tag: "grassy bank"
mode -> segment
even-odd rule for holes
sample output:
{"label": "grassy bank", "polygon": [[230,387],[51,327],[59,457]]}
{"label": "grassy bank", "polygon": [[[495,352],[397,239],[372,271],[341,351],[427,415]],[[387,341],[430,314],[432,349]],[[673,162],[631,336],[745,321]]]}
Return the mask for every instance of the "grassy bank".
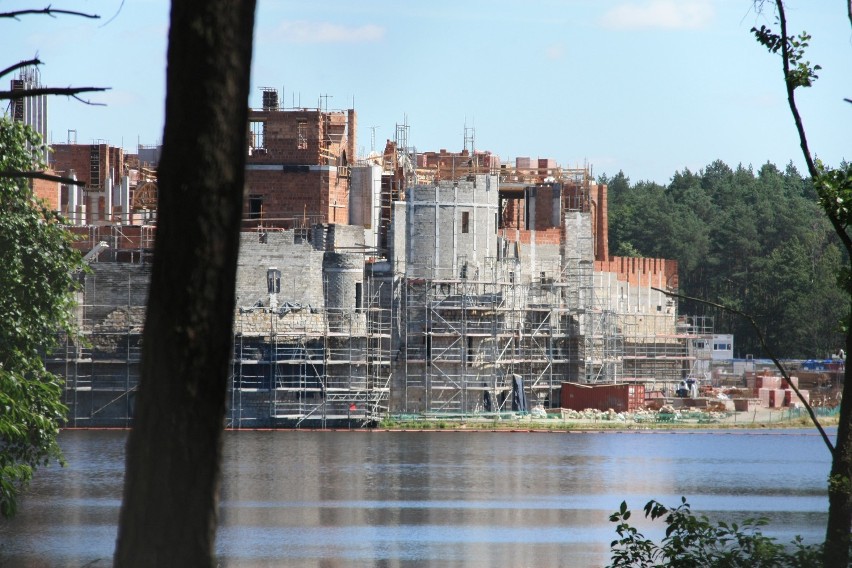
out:
{"label": "grassy bank", "polygon": [[[414,431],[583,431],[622,431],[742,429],[793,428],[808,428],[813,426],[808,414],[794,412],[770,411],[763,409],[757,412],[743,412],[712,416],[702,416],[697,413],[659,417],[618,415],[614,418],[604,415],[600,416],[564,419],[560,417],[539,419],[526,415],[503,414],[495,418],[485,418],[474,416],[456,416],[388,417],[377,424],[377,428],[383,430]],[[824,427],[837,425],[837,414],[818,417]]]}

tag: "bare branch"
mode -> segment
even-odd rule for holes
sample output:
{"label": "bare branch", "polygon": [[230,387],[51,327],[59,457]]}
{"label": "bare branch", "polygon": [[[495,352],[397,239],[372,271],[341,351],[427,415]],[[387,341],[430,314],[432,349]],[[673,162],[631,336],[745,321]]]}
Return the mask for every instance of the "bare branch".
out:
{"label": "bare branch", "polygon": [[106,103],[91,102],[93,101],[86,99],[84,99],[76,95],[71,95],[71,97],[84,104],[92,106],[100,106],[107,107]]}
{"label": "bare branch", "polygon": [[0,172],[0,178],[15,178],[38,179],[57,182],[68,185],[84,186],[87,184],[83,181],[74,179],[45,173],[46,172],[30,171],[23,172],[19,171],[5,170]]}
{"label": "bare branch", "polygon": [[42,63],[39,59],[35,58],[30,60],[22,61],[7,68],[0,71],[0,78],[14,71],[25,67],[41,65]]}
{"label": "bare branch", "polygon": [[109,90],[109,88],[93,87],[78,87],[56,88],[47,87],[41,88],[6,91],[0,91],[0,100],[18,100],[34,96],[45,95],[58,95],[73,96],[85,92],[101,92]]}
{"label": "bare branch", "polygon": [[126,0],[121,0],[121,2],[115,14],[108,20],[99,26],[100,27],[104,27],[109,24],[118,17],[124,5],[125,1]]}
{"label": "bare branch", "polygon": [[40,9],[28,9],[9,12],[0,12],[0,18],[7,18],[18,19],[19,16],[32,15],[47,15],[52,17],[56,14],[78,16],[91,19],[100,19],[100,16],[95,14],[89,14],[81,12],[61,9],[53,9],[49,4],[46,8]]}
{"label": "bare branch", "polygon": [[822,437],[831,454],[834,455],[835,449],[833,445],[819,421],[809,402],[804,399],[798,388],[791,380],[789,374],[786,369],[775,356],[771,349],[767,345],[763,333],[755,321],[752,316],[740,310],[717,303],[702,299],[668,291],[660,288],[652,287],[650,288],[668,296],[686,300],[698,302],[742,317],[748,321],[756,332],[761,346],[768,355],[782,375],[786,383],[796,394],[805,407],[812,421],[818,430]]}

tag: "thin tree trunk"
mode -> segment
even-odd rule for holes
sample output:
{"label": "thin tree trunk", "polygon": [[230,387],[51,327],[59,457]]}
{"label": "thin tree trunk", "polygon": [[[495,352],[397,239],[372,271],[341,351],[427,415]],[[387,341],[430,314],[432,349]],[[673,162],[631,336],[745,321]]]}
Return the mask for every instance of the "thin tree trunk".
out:
{"label": "thin tree trunk", "polygon": [[852,334],[847,330],[845,351],[846,355],[843,394],[841,402],[838,429],[829,481],[829,513],[826,533],[824,567],[829,568],[845,568],[849,566],[850,532],[852,528],[852,385],[850,374],[849,355],[852,351]]}
{"label": "thin tree trunk", "polygon": [[143,344],[142,373],[133,428],[128,441],[125,484],[115,559],[115,566],[177,567],[214,566],[214,550],[227,375],[232,343],[233,310],[246,151],[247,110],[255,0],[174,0],[171,9],[167,77],[166,120],[162,158],[159,167],[158,225]]}

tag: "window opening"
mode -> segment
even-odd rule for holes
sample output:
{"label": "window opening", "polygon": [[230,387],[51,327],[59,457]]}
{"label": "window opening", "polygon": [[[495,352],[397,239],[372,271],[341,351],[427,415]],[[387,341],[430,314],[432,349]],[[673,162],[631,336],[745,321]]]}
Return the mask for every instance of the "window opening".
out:
{"label": "window opening", "polygon": [[249,121],[249,156],[266,152],[265,141],[265,123],[262,121]]}
{"label": "window opening", "polygon": [[270,267],[267,271],[267,286],[269,294],[276,294],[280,293],[280,286],[281,274],[280,270],[274,267]]}
{"label": "window opening", "polygon": [[297,149],[301,150],[305,150],[308,148],[307,137],[307,121],[301,120],[298,123],[298,138]]}
{"label": "window opening", "polygon": [[263,207],[263,197],[255,195],[253,196],[249,196],[249,204],[248,219],[262,219]]}

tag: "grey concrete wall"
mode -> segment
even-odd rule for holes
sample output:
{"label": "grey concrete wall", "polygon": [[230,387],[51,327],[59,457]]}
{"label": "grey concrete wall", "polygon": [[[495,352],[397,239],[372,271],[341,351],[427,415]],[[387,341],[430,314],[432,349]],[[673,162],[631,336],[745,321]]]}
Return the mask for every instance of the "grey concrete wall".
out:
{"label": "grey concrete wall", "polygon": [[392,208],[392,217],[388,240],[389,245],[388,258],[390,260],[392,270],[398,273],[405,273],[407,264],[407,243],[408,229],[407,231],[408,208],[406,202],[394,202]]}
{"label": "grey concrete wall", "polygon": [[485,258],[496,257],[496,219],[498,198],[497,177],[475,175],[475,180],[454,182],[442,181],[434,185],[409,187],[407,195],[408,218],[407,249],[408,275],[415,277],[429,277],[441,279],[457,279],[461,277],[463,265],[467,264],[466,277],[475,279],[486,270]]}
{"label": "grey concrete wall", "polygon": [[95,263],[90,266],[91,272],[84,275],[83,295],[81,301],[82,318],[94,325],[103,320],[118,307],[137,306],[145,306],[147,302],[151,265],[143,264],[115,263]]}
{"label": "grey concrete wall", "polygon": [[241,233],[240,254],[238,264],[236,295],[236,305],[245,307],[253,305],[259,301],[265,306],[269,306],[269,295],[267,289],[267,270],[272,267],[281,271],[281,291],[277,298],[279,306],[286,302],[319,307],[324,307],[322,279],[323,252],[315,250],[311,244],[306,242],[294,243],[294,231],[270,231],[261,239],[261,233]]}
{"label": "grey concrete wall", "polygon": [[349,207],[349,225],[364,227],[365,244],[373,248],[377,246],[377,233],[379,225],[381,181],[381,167],[375,165],[357,166],[351,168]]}
{"label": "grey concrete wall", "polygon": [[565,238],[563,256],[566,258],[577,258],[584,261],[594,261],[594,255],[591,214],[573,211],[565,212]]}
{"label": "grey concrete wall", "polygon": [[351,252],[355,251],[359,252],[363,252],[365,247],[365,237],[363,228],[358,226],[331,224],[317,225],[312,228],[312,241],[313,247],[317,250]]}

